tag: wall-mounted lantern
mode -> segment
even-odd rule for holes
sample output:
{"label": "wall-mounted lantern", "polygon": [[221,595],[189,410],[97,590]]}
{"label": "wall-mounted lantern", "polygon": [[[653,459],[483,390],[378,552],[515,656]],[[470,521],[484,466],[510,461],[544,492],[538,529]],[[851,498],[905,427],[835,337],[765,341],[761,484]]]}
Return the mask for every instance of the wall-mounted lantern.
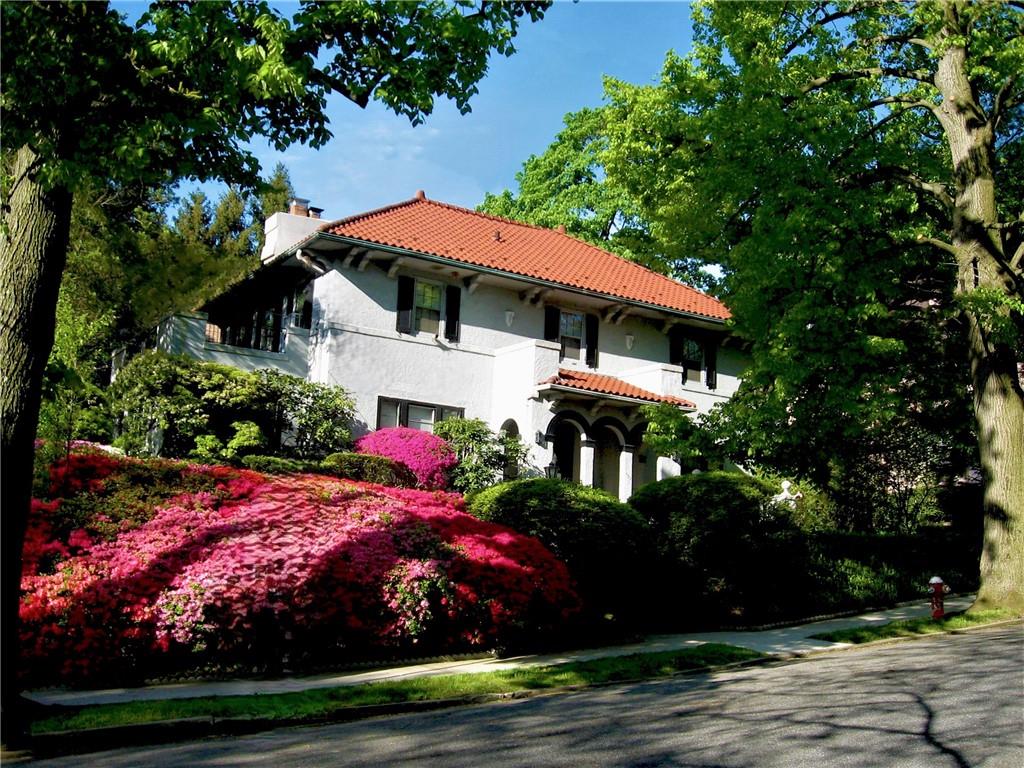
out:
{"label": "wall-mounted lantern", "polygon": [[635,337],[633,333],[625,333],[625,343],[628,350],[632,350],[635,342]]}
{"label": "wall-mounted lantern", "polygon": [[545,474],[548,479],[556,479],[560,478],[560,473],[554,456],[551,461],[545,468]]}
{"label": "wall-mounted lantern", "polygon": [[507,327],[512,327],[515,317],[515,311],[511,310],[505,310],[505,321]]}

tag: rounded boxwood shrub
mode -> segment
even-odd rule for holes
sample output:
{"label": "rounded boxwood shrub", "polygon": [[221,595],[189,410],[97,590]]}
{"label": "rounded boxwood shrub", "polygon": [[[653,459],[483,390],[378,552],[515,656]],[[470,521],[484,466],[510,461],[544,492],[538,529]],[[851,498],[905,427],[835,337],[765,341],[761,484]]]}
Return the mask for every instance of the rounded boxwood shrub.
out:
{"label": "rounded boxwood shrub", "polygon": [[387,457],[347,452],[339,452],[327,456],[319,466],[320,470],[341,478],[380,484],[393,487],[414,488],[417,484],[417,478],[409,468]]}
{"label": "rounded boxwood shrub", "polygon": [[800,604],[808,588],[809,555],[807,538],[791,522],[789,510],[776,506],[770,500],[779,490],[768,482],[739,473],[718,471],[666,479],[640,488],[628,502],[651,524],[657,537],[660,575],[658,583],[671,590],[664,593],[664,603],[678,605],[677,615],[699,623],[749,624],[800,612]]}
{"label": "rounded boxwood shrub", "polygon": [[611,615],[616,618],[635,618],[643,602],[641,594],[646,577],[646,566],[650,560],[651,544],[649,526],[637,512],[604,491],[555,479],[533,478],[502,483],[475,494],[467,502],[468,511],[477,518],[505,525],[519,532],[535,537],[567,564],[575,580],[586,611],[593,616]]}

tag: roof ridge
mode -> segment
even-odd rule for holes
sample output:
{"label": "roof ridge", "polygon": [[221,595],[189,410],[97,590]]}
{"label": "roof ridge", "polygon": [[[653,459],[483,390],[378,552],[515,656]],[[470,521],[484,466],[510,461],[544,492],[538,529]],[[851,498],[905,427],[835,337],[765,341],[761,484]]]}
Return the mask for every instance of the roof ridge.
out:
{"label": "roof ridge", "polygon": [[381,214],[417,203],[426,200],[416,197],[408,199],[338,219],[324,222],[318,229],[318,231],[324,231],[333,227],[342,225]]}

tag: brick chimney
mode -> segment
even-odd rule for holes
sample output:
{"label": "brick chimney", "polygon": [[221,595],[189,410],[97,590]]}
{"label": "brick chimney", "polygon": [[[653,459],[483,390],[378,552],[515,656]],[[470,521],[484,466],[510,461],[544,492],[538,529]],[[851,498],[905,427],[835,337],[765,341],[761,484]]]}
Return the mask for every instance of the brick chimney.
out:
{"label": "brick chimney", "polygon": [[305,217],[309,215],[309,200],[295,197],[290,200],[288,213],[295,216]]}

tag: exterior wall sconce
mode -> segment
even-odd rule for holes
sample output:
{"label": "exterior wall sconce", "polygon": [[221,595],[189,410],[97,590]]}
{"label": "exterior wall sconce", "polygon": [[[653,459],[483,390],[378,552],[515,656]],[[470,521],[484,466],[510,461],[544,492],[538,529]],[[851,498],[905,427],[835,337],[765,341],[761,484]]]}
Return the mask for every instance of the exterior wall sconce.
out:
{"label": "exterior wall sconce", "polygon": [[505,322],[507,327],[512,327],[515,317],[515,311],[511,310],[505,310]]}
{"label": "exterior wall sconce", "polygon": [[635,342],[635,336],[631,333],[626,333],[625,336],[625,343],[628,350],[632,350]]}

